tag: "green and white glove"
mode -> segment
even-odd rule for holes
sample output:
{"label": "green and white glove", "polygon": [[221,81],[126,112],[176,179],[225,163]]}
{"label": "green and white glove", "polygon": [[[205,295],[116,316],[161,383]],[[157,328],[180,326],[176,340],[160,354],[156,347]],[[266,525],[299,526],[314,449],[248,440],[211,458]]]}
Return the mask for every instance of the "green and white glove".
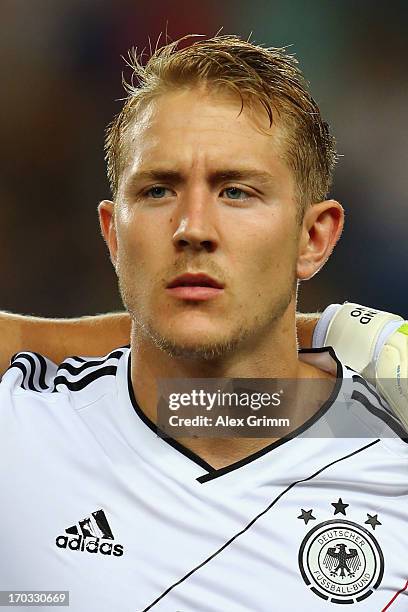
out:
{"label": "green and white glove", "polygon": [[313,347],[332,346],[341,361],[357,371],[374,385],[408,431],[408,322],[403,320],[400,316],[353,303],[333,304],[325,309],[316,326],[313,337]]}

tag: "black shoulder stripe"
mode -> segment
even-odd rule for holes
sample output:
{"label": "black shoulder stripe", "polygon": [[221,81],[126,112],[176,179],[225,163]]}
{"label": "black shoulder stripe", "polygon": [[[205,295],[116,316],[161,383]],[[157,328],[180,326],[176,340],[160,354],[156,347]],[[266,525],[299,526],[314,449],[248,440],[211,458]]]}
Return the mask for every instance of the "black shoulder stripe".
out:
{"label": "black shoulder stripe", "polygon": [[71,363],[67,362],[63,362],[58,368],[58,372],[65,370],[73,375],[79,374],[88,368],[100,366],[106,363],[108,360],[113,359],[119,360],[123,354],[123,350],[118,350],[109,354],[108,356],[101,360],[87,360],[77,357],[70,358],[81,362],[81,366],[77,366]]}
{"label": "black shoulder stripe", "polygon": [[401,438],[402,441],[408,444],[408,434],[396,419],[395,419],[387,413],[372,404],[367,397],[358,391],[354,390],[351,396],[351,399],[355,400],[362,404],[370,413],[374,415],[387,424],[388,427]]}
{"label": "black shoulder stripe", "polygon": [[66,386],[69,390],[74,391],[79,391],[86,387],[90,383],[101,377],[109,375],[115,376],[117,371],[117,366],[106,366],[93,371],[87,375],[76,381],[72,381],[68,380],[65,376],[61,375],[56,377],[54,381],[54,393],[56,390],[56,385],[62,385]]}
{"label": "black shoulder stripe", "polygon": [[35,391],[35,388],[29,386],[29,380],[27,387],[25,383],[26,383],[27,373],[28,375],[27,369],[24,364],[20,363],[21,362],[16,362],[11,365],[8,369],[18,369],[22,372],[23,376],[23,379],[20,386],[25,389],[27,388],[31,390]]}
{"label": "black shoulder stripe", "polygon": [[34,385],[34,376],[36,365],[36,364],[31,354],[25,353],[21,353],[20,355],[19,353],[19,358],[23,358],[27,361],[28,361],[31,367],[27,369],[27,373],[28,377],[26,376],[22,386],[25,388],[27,388],[23,385],[26,384],[29,390],[37,391]]}
{"label": "black shoulder stripe", "polygon": [[45,360],[43,356],[39,354],[35,353],[36,356],[40,364],[39,382],[39,386],[44,390],[48,389],[48,384],[47,386],[46,379],[47,365]]}
{"label": "black shoulder stripe", "polygon": [[[41,390],[46,390],[49,388],[46,382],[47,365],[43,356],[34,352],[30,353],[22,352],[13,356],[12,361],[12,367],[19,367],[19,364],[24,365],[25,372],[25,376],[21,386],[24,388],[35,391],[39,390],[34,383],[34,377],[37,372],[38,374],[38,384]],[[20,359],[27,361],[31,366],[26,368],[25,364],[21,364]],[[37,363],[34,357],[39,361]],[[24,369],[18,368],[22,371]]]}
{"label": "black shoulder stripe", "polygon": [[[80,357],[75,357],[69,358],[81,363],[77,366],[70,362],[65,362],[57,369],[55,364],[48,362],[46,358],[39,354],[34,352],[21,352],[16,354],[12,357],[9,369],[13,368],[19,370],[22,374],[20,385],[23,389],[39,392],[56,392],[56,385],[64,385],[71,390],[81,390],[91,382],[104,375],[116,375],[118,361],[123,355],[125,347],[113,351],[102,359],[91,359],[87,360]],[[78,378],[74,381],[67,378],[67,374]],[[106,365],[113,362],[115,365]]]}
{"label": "black shoulder stripe", "polygon": [[377,393],[373,387],[369,385],[365,379],[358,375],[354,375],[352,376],[353,382],[354,382],[358,383],[364,386],[367,390],[377,401],[382,407],[385,410],[389,413],[392,414],[388,407],[384,402],[380,395]]}

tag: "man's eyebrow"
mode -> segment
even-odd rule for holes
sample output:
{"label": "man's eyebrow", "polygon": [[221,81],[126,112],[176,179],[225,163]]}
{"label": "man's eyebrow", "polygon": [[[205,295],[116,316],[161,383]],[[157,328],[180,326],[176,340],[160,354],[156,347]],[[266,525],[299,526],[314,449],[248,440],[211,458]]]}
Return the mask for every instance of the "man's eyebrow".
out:
{"label": "man's eyebrow", "polygon": [[[211,172],[207,177],[208,183],[213,187],[224,181],[236,181],[255,180],[264,184],[268,184],[274,180],[273,175],[268,172],[252,168],[241,168],[237,169],[227,168]],[[152,169],[150,170],[138,171],[132,174],[128,179],[128,187],[145,181],[162,182],[169,182],[175,184],[181,184],[186,181],[186,177],[181,171],[166,169]]]}
{"label": "man's eyebrow", "polygon": [[138,171],[131,174],[127,180],[128,186],[132,186],[142,182],[148,181],[159,182],[169,182],[178,183],[182,182],[183,178],[181,173],[177,171],[173,170],[155,170],[151,169],[153,170]]}
{"label": "man's eyebrow", "polygon": [[238,181],[255,180],[264,184],[271,183],[274,179],[273,175],[266,171],[262,171],[257,169],[245,168],[239,169],[228,169],[216,171],[210,174],[209,178],[209,182],[211,185],[215,185],[223,181]]}

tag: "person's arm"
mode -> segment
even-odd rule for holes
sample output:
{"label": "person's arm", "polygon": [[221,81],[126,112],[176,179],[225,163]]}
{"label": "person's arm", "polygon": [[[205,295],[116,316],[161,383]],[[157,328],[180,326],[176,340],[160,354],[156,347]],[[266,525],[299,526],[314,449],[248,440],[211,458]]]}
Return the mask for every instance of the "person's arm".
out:
{"label": "person's arm", "polygon": [[52,319],[17,315],[4,312],[0,312],[0,376],[7,368],[13,355],[19,351],[26,350],[41,353],[57,364],[70,355],[101,356],[116,347],[130,344],[130,319],[127,313],[112,313],[104,315],[88,316],[75,319]]}
{"label": "person's arm", "polygon": [[[52,319],[17,315],[0,311],[0,376],[7,368],[13,355],[21,350],[28,350],[44,355],[54,362],[59,363],[68,356],[73,355],[99,356],[105,354],[116,347],[125,345],[130,342],[130,329],[131,325],[129,316],[126,312],[83,317],[75,319]],[[318,319],[319,314],[298,314],[297,318],[299,343],[302,348],[310,347],[314,328]]]}

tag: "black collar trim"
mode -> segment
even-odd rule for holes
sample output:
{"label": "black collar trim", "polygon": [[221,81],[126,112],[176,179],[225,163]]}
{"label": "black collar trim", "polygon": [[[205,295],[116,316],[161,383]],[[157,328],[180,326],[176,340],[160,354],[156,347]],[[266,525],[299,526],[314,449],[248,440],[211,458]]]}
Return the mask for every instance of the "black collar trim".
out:
{"label": "black collar trim", "polygon": [[139,406],[135,396],[131,379],[131,354],[129,351],[128,368],[127,375],[129,396],[133,407],[135,411],[140,418],[153,432],[164,440],[168,444],[207,471],[207,473],[197,478],[197,482],[204,483],[224,475],[240,468],[263,456],[301,434],[309,428],[321,418],[329,409],[336,400],[340,390],[343,378],[343,368],[334,351],[331,347],[323,347],[314,349],[301,349],[298,353],[321,353],[328,352],[336,363],[337,367],[335,385],[330,396],[317,412],[313,415],[303,424],[285,436],[274,442],[242,459],[222,468],[216,469],[198,455],[173,438],[169,437],[154,423],[146,416]]}
{"label": "black collar trim", "polygon": [[151,419],[147,417],[138,404],[135,396],[131,379],[131,353],[129,352],[128,366],[127,375],[129,396],[133,407],[135,411],[142,421],[158,436],[171,446],[197,464],[208,472],[215,470],[212,466],[198,455],[174,439],[166,435]]}

